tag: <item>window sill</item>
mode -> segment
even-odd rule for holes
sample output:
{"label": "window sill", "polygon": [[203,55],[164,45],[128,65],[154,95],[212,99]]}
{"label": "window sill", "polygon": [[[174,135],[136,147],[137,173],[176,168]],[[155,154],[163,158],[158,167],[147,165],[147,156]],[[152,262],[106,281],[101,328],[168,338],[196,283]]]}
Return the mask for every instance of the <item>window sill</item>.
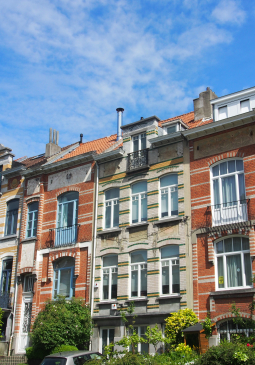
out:
{"label": "window sill", "polygon": [[143,298],[135,298],[131,299],[133,298],[126,300],[124,301],[130,303],[131,302],[144,302],[150,300],[146,297]]}
{"label": "window sill", "polygon": [[21,243],[31,242],[32,241],[36,241],[37,239],[37,237],[28,237],[30,238],[26,238],[21,241]]}
{"label": "window sill", "polygon": [[181,295],[179,294],[173,294],[171,295],[167,295],[163,296],[163,295],[158,297],[157,300],[160,300],[158,301],[162,300],[177,299],[181,299]]}
{"label": "window sill", "polygon": [[213,292],[210,293],[211,298],[212,297],[221,299],[222,298],[238,297],[249,296],[253,296],[255,292],[255,288],[247,287],[246,288],[236,289],[228,289],[220,290]]}
{"label": "window sill", "polygon": [[121,232],[121,228],[115,227],[117,228],[105,229],[103,231],[99,232],[97,232],[97,235],[104,235],[110,233],[114,233]]}
{"label": "window sill", "polygon": [[136,227],[148,225],[147,226],[149,225],[149,222],[145,221],[147,222],[141,222],[133,224],[130,225],[125,228],[127,229],[136,228]]}
{"label": "window sill", "polygon": [[15,235],[8,235],[1,237],[0,236],[0,241],[3,240],[7,240],[15,238],[17,238],[17,234],[13,234]]}
{"label": "window sill", "polygon": [[116,300],[110,300],[108,301],[104,300],[106,301],[101,301],[95,304],[100,305],[107,305],[112,304],[116,304],[119,302]]}
{"label": "window sill", "polygon": [[154,221],[154,225],[157,225],[173,221],[180,221],[184,218],[182,217],[177,216],[173,217],[169,217],[164,219],[165,218],[162,218],[159,220],[155,222]]}

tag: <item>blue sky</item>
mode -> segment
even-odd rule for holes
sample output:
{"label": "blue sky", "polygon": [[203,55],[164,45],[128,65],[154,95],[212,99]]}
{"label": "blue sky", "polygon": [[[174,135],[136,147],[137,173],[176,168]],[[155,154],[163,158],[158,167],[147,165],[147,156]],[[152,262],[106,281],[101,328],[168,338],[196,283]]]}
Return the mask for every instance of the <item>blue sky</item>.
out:
{"label": "blue sky", "polygon": [[37,155],[44,152],[50,126],[60,131],[59,144],[63,146],[79,140],[80,133],[84,134],[84,140],[91,140],[116,133],[116,107],[124,107],[124,125],[152,115],[164,119],[191,111],[193,107],[193,99],[208,86],[219,96],[255,86],[254,60],[255,56],[255,3],[247,0],[95,0],[10,0],[0,2],[0,143],[11,148],[16,157]]}

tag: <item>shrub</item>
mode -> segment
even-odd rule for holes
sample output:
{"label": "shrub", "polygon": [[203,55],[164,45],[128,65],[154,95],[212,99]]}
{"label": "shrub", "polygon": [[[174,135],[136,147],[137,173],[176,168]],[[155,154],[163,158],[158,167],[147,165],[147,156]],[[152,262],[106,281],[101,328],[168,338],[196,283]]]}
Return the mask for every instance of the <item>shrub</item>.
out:
{"label": "shrub", "polygon": [[179,344],[175,349],[175,352],[182,354],[184,354],[188,355],[192,354],[192,348],[191,350],[190,346],[186,345],[183,343]]}
{"label": "shrub", "polygon": [[67,345],[60,345],[62,346],[58,346],[54,348],[51,352],[51,354],[62,352],[69,351],[76,351],[79,349],[75,346]]}
{"label": "shrub", "polygon": [[38,359],[42,359],[46,356],[49,355],[49,352],[39,348],[32,347],[28,347],[27,349],[26,347],[26,355],[28,359],[29,360]]}

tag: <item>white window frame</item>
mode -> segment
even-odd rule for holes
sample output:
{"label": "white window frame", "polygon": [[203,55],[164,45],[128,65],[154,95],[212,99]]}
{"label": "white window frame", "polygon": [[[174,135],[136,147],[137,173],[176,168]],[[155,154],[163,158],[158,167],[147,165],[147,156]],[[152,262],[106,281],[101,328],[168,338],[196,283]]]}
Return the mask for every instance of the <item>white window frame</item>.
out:
{"label": "white window frame", "polygon": [[[228,159],[222,160],[215,164],[211,166],[210,170],[211,190],[212,219],[212,224],[213,226],[217,225],[222,224],[232,223],[240,221],[245,221],[248,219],[247,212],[246,196],[245,179],[244,168],[242,170],[224,174],[221,175],[219,171],[219,176],[213,176],[213,168],[221,163],[235,161],[235,165],[237,160],[242,161],[243,163],[243,159],[237,158]],[[235,176],[236,200],[232,203],[236,202],[236,217],[228,218],[226,213],[223,212],[223,196],[222,179],[231,176]],[[244,178],[244,190],[245,196],[243,200],[246,202],[242,203],[241,202],[239,190],[239,183],[238,176],[243,174]],[[219,204],[215,204],[215,200],[213,182],[213,181],[219,180]],[[229,211],[234,209],[235,205],[225,207],[229,209]],[[220,209],[220,212],[217,212],[217,209]],[[220,171],[220,166],[218,170]],[[216,207],[219,205],[219,208]],[[219,218],[216,216],[219,215]]]}
{"label": "white window frame", "polygon": [[[250,253],[250,249],[248,250],[243,250],[219,253],[218,255],[217,250],[217,243],[218,243],[225,240],[229,238],[233,239],[234,237],[247,238],[249,237],[245,236],[240,236],[234,235],[236,236],[225,236],[220,239],[218,239],[214,244],[215,260],[215,282],[216,290],[219,291],[232,290],[246,288],[251,288],[253,287],[252,283],[251,285],[246,285],[246,280],[245,269],[244,254]],[[227,284],[227,265],[226,258],[230,256],[237,255],[239,254],[241,256],[242,274],[242,283],[245,284],[245,285],[232,287],[228,287]],[[224,287],[222,288],[219,287],[218,264],[218,257],[223,257],[223,265],[224,277],[223,279],[224,283]],[[250,258],[251,272],[251,276],[252,274],[252,265],[251,260]]]}
{"label": "white window frame", "polygon": [[110,344],[109,339],[109,334],[110,330],[114,330],[114,340],[115,338],[115,328],[113,327],[101,327],[100,330],[100,351],[103,355],[103,339],[102,341],[103,330],[107,330],[107,347]]}
{"label": "white window frame", "polygon": [[[52,296],[53,300],[56,299],[59,294],[59,288],[60,284],[61,274],[62,271],[71,269],[70,276],[70,278],[69,297],[66,297],[66,299],[71,299],[74,295],[75,290],[74,275],[75,262],[74,261],[74,265],[61,268],[54,268],[53,288],[53,290]],[[56,273],[58,270],[58,277],[56,280]],[[57,282],[57,287],[55,290],[55,282]],[[60,259],[63,260],[66,258],[64,257]],[[56,291],[56,295],[55,297],[55,293]],[[67,255],[66,257],[68,257]]]}
{"label": "white window frame", "polygon": [[[177,175],[177,184],[170,185],[165,187],[160,188],[160,180],[159,183],[160,192],[159,205],[159,216],[161,220],[166,219],[170,217],[177,217],[179,212],[179,203],[177,202],[178,206],[178,211],[177,215],[171,215],[171,196],[172,192],[175,193],[173,192],[177,191],[177,201],[178,201],[178,174],[171,174],[173,175]],[[160,215],[162,215],[161,208],[161,196],[163,191],[167,191],[168,195],[168,215],[163,217]],[[161,176],[160,179],[168,175],[171,175],[169,174],[163,176]],[[173,191],[170,190],[174,188],[177,189]]]}
{"label": "white window frame", "polygon": [[[221,338],[221,334],[225,334],[228,336],[226,336],[227,341],[230,341],[231,339],[231,334],[241,334],[239,333],[245,334],[246,337],[248,337],[252,335],[253,332],[254,334],[254,329],[250,329],[246,327],[245,329],[241,328],[239,330],[238,325],[239,324],[234,324],[236,328],[232,329],[229,328],[229,322],[234,319],[233,318],[229,318],[229,319],[221,321],[222,322],[217,325],[218,339],[220,342]],[[225,330],[220,330],[220,325],[221,325],[226,322],[227,322],[227,329]]]}
{"label": "white window frame", "polygon": [[[175,256],[177,257],[166,258],[160,259],[160,290],[161,296],[168,296],[173,295],[177,295],[180,293],[173,293],[172,290],[172,266],[174,265],[178,265],[179,269],[179,283],[180,281],[180,261],[179,256]],[[169,266],[169,293],[163,294],[163,279],[162,281],[163,273],[163,267],[165,266]],[[167,263],[168,261],[168,265],[162,265],[163,263]],[[167,247],[165,246],[160,249]],[[180,282],[179,285],[180,287]]]}
{"label": "white window frame", "polygon": [[[117,228],[119,227],[119,223],[118,221],[118,225],[114,226],[113,224],[114,216],[114,205],[119,205],[119,196],[118,198],[108,199],[106,200],[105,198],[105,205],[104,214],[105,212],[104,221],[104,229],[111,229],[117,227]],[[111,206],[111,212],[110,223],[110,227],[106,228],[106,208],[107,206]],[[118,188],[111,188],[114,189],[120,189]],[[104,195],[105,197],[105,192]],[[111,190],[110,188],[109,190]]]}
{"label": "white window frame", "polygon": [[[37,235],[37,226],[38,222],[39,206],[39,201],[35,201],[30,203],[27,205],[27,217],[26,234],[26,238],[30,238],[38,236]],[[37,203],[37,210],[29,211],[29,208],[30,204],[34,204],[32,203]],[[32,219],[29,221],[29,217],[30,213],[32,215]],[[34,230],[36,224],[36,232],[34,236],[33,233]],[[31,223],[31,227],[29,230],[29,225],[28,227],[29,222],[32,222]],[[28,231],[31,230],[31,234],[29,235],[28,236]],[[37,217],[35,220],[35,216],[37,212]]]}
{"label": "white window frame", "polygon": [[[147,296],[141,295],[141,271],[144,269],[146,269],[146,293],[148,293],[148,289],[147,270],[147,261],[143,261],[136,263],[131,263],[131,252],[130,257],[130,298],[146,298]],[[132,287],[131,283],[132,277],[132,273],[133,271],[137,271],[138,273],[138,281],[137,292],[137,296],[132,296]],[[141,251],[147,251],[145,250],[138,250]]]}
{"label": "white window frame", "polygon": [[[141,220],[141,215],[142,199],[146,199],[146,202],[148,206],[147,197],[148,186],[147,185],[147,190],[139,193],[136,193],[132,194],[132,186],[131,188],[131,224],[136,224],[144,222],[147,222],[148,216],[148,212],[147,210],[147,215],[146,220]],[[138,222],[133,223],[133,200],[138,200]],[[135,183],[131,186],[135,185],[137,183]],[[144,196],[146,197],[143,197]]]}
{"label": "white window frame", "polygon": [[133,135],[132,138],[132,152],[138,152],[136,151],[134,151],[134,141],[137,137],[138,139],[138,151],[143,150],[141,148],[141,140],[143,135],[145,139],[145,145],[146,143],[145,149],[147,148],[147,144],[146,131],[145,132],[138,134]]}
{"label": "white window frame", "polygon": [[246,111],[244,112],[242,112],[241,107],[242,102],[248,101],[248,110],[249,108],[248,113],[251,109],[250,98],[246,98],[242,100],[240,100],[239,109],[240,107],[240,114],[246,113]]}
{"label": "white window frame", "polygon": [[[115,273],[118,275],[118,265],[106,266],[104,267],[102,264],[102,290],[101,295],[102,301],[106,301],[117,300],[117,296],[116,298],[112,298],[111,295],[112,289],[111,291],[112,285],[112,274]],[[104,299],[103,284],[103,277],[105,273],[108,269],[109,281],[108,288],[108,292],[109,294],[107,299]],[[118,284],[118,277],[117,279],[117,286]],[[103,261],[102,259],[102,263],[103,265]],[[119,256],[117,255],[116,255],[117,257]],[[101,258],[104,259],[104,258],[105,257]],[[112,256],[114,255],[109,255]]]}

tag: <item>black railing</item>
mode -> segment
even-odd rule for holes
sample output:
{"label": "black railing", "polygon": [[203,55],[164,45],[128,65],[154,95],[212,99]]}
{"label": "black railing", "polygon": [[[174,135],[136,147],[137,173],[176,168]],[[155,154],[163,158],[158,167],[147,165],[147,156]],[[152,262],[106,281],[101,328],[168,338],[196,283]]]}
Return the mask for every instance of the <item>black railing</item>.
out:
{"label": "black railing", "polygon": [[128,154],[127,167],[127,171],[130,171],[148,166],[148,149],[145,149],[141,150]]}
{"label": "black railing", "polygon": [[11,303],[12,295],[6,292],[4,293],[0,293],[0,308],[5,309],[10,309],[11,307]]}
{"label": "black railing", "polygon": [[78,230],[79,224],[75,224],[75,225],[64,227],[60,227],[52,229],[50,229],[52,236],[51,240],[54,242],[54,247],[59,247],[66,246],[77,243]]}
{"label": "black railing", "polygon": [[248,213],[247,206],[248,200],[244,199],[242,200],[213,205],[212,208],[212,222],[213,226],[220,225],[229,224],[239,222],[247,221],[248,219]]}

